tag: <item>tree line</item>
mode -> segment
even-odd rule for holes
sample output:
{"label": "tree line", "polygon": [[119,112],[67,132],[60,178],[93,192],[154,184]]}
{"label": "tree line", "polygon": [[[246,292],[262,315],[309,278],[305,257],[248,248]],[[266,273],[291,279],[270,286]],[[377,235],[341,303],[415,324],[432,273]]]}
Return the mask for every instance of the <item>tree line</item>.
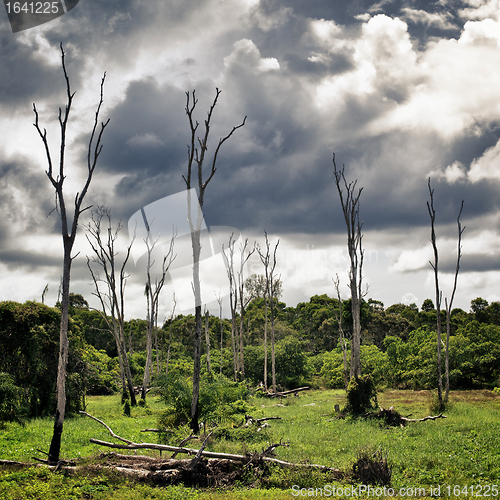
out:
{"label": "tree line", "polygon": [[[53,307],[32,301],[22,304],[10,301],[0,302],[0,341],[3,348],[0,354],[0,417],[3,421],[50,415],[54,410],[56,394],[57,360],[61,305]],[[386,308],[380,301],[362,299],[360,310],[362,341],[360,348],[362,373],[371,375],[378,386],[407,389],[435,389],[437,375],[436,324],[437,312],[432,299],[425,300],[419,309],[416,305],[395,304]],[[317,295],[293,308],[275,298],[276,384],[278,388],[292,388],[301,385],[331,388],[345,388],[343,357],[339,334],[339,318],[349,347],[353,330],[353,324],[350,303],[324,295]],[[118,351],[113,333],[100,313],[90,309],[83,296],[71,294],[68,319],[69,350],[66,411],[72,413],[84,408],[86,395],[116,393],[122,389]],[[493,388],[500,385],[500,303],[478,298],[472,301],[469,312],[456,308],[450,313],[450,389]],[[164,377],[171,381],[191,378],[194,364],[192,345],[195,334],[196,319],[194,315],[178,315],[167,320],[157,331],[157,349],[153,350],[154,362],[147,365],[147,342],[148,320],[135,319],[124,322],[127,355],[134,385],[141,386],[145,370],[149,368],[153,386]],[[241,334],[245,364],[244,382],[253,387],[264,382],[265,356],[271,357],[264,344],[265,316],[265,298],[256,296],[249,301],[245,313],[244,329]],[[201,345],[200,372],[202,377],[208,376],[207,350],[209,344],[212,348],[210,354],[211,370],[234,381],[233,353],[231,337],[232,319],[213,315],[204,315],[202,328],[207,327],[208,337]],[[246,282],[251,291],[261,278],[255,276]],[[272,374],[268,373],[268,384],[272,385]]]}

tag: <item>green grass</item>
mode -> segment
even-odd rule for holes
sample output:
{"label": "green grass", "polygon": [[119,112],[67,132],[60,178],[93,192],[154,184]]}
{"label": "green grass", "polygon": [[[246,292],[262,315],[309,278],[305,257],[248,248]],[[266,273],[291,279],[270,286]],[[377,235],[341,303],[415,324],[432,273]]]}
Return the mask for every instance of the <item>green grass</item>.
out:
{"label": "green grass", "polygon": [[[343,391],[330,391],[307,392],[281,401],[255,398],[252,403],[256,408],[253,417],[278,416],[283,420],[272,420],[269,428],[245,442],[223,439],[210,439],[207,450],[237,453],[262,451],[270,443],[289,441],[289,447],[280,447],[275,451],[278,458],[294,462],[306,462],[348,469],[362,450],[381,450],[386,453],[393,472],[392,485],[395,489],[406,487],[428,487],[439,485],[480,485],[500,483],[500,397],[489,391],[461,391],[450,394],[451,405],[445,412],[448,418],[409,424],[404,428],[386,428],[376,421],[352,420],[333,420],[335,404],[343,405],[345,401]],[[285,489],[234,489],[230,491],[201,491],[179,487],[155,488],[108,475],[89,474],[71,478],[34,468],[26,472],[5,467],[0,474],[0,498],[8,500],[30,498],[85,499],[199,498],[206,499],[255,498],[294,498],[291,488],[294,484],[304,487],[319,487],[327,481],[320,473],[310,474],[276,469],[266,483],[267,487],[278,486]],[[154,427],[164,404],[150,396],[147,408],[133,408],[131,418],[123,417],[118,397],[89,397],[87,411],[108,424],[116,434],[131,440],[156,442],[158,435],[151,433],[140,433],[141,428]],[[0,432],[0,458],[8,460],[31,461],[33,456],[43,457],[36,449],[47,450],[52,433],[52,422],[49,418],[30,421],[25,427],[9,423]],[[61,454],[64,458],[95,457],[102,451],[111,450],[88,443],[91,437],[109,441],[114,441],[104,427],[87,417],[75,416],[65,421]],[[379,404],[386,407],[394,406],[401,414],[419,418],[429,415],[430,394],[425,391],[391,391],[379,394]],[[139,450],[141,454],[159,455],[149,450]],[[198,447],[199,443],[193,440],[189,446]]]}

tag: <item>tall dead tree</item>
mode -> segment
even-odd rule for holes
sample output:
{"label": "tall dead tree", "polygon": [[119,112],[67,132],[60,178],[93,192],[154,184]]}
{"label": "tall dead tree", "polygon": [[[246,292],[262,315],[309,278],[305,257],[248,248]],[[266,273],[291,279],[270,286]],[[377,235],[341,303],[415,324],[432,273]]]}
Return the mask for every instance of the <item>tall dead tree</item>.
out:
{"label": "tall dead tree", "polygon": [[175,313],[176,303],[175,292],[173,295],[173,307],[169,322],[169,334],[168,341],[167,356],[166,360],[165,377],[168,378],[168,374],[170,357],[171,348],[172,328]]}
{"label": "tall dead tree", "polygon": [[239,357],[237,354],[237,347],[239,344],[237,337],[238,333],[236,325],[236,315],[238,300],[238,290],[234,267],[235,242],[233,238],[234,234],[231,234],[228,247],[228,254],[226,254],[226,250],[223,244],[222,253],[226,268],[229,282],[229,300],[231,315],[231,337],[233,356],[233,373],[234,381],[238,381],[239,367]]}
{"label": "tall dead tree", "polygon": [[[263,263],[265,271],[266,287],[266,297],[268,297],[271,311],[271,360],[272,382],[273,392],[276,392],[276,381],[275,358],[275,332],[274,328],[275,314],[275,306],[274,302],[276,286],[275,285],[275,281],[277,278],[274,273],[277,261],[276,256],[277,250],[280,240],[278,239],[271,258],[270,249],[270,244],[268,238],[267,232],[265,232],[265,238],[266,252],[264,253],[258,245],[257,248],[262,264]],[[266,314],[265,339],[264,381],[265,386],[267,389],[267,302],[266,305]]]}
{"label": "tall dead tree", "polygon": [[238,290],[240,313],[239,343],[239,354],[241,375],[243,380],[245,379],[244,362],[244,322],[245,310],[250,300],[250,298],[245,297],[244,288],[245,287],[244,270],[245,265],[251,256],[255,251],[255,244],[252,250],[248,251],[245,256],[245,252],[248,244],[248,239],[245,239],[245,241],[240,248],[240,268],[237,274]]}
{"label": "tall dead tree", "polygon": [[433,200],[434,191],[431,187],[430,178],[428,180],[428,186],[430,197],[430,203],[427,201],[427,206],[431,222],[431,240],[434,256],[434,262],[429,261],[434,273],[436,300],[436,310],[437,318],[436,322],[437,330],[437,360],[438,382],[438,391],[439,409],[441,412],[444,408],[442,390],[442,369],[441,350],[442,338],[441,310],[442,292],[440,291],[439,284],[438,261],[439,260],[438,251],[436,240],[435,227],[435,219],[434,198]]}
{"label": "tall dead tree", "polygon": [[209,324],[209,312],[207,308],[205,311],[205,334],[206,352],[207,372],[210,377],[211,375],[211,368],[210,349],[210,345]]}
{"label": "tall dead tree", "polygon": [[351,347],[351,354],[350,377],[359,377],[361,373],[360,344],[361,344],[361,323],[360,318],[362,294],[362,271],[364,252],[362,245],[362,223],[359,216],[360,202],[360,198],[363,188],[359,188],[356,193],[357,180],[349,183],[346,180],[344,173],[344,166],[338,171],[335,160],[335,155],[333,155],[334,172],[335,180],[338,191],[347,229],[347,243],[350,262],[349,281],[349,286],[351,294],[351,308],[353,323],[353,331]]}
{"label": "tall dead tree", "polygon": [[457,260],[454,277],[454,283],[449,303],[446,297],[445,300],[446,328],[445,361],[445,395],[443,399],[441,349],[442,339],[441,305],[442,301],[442,292],[439,287],[438,264],[438,251],[435,230],[435,222],[436,216],[434,206],[434,191],[431,187],[430,177],[428,180],[428,186],[430,197],[430,203],[426,202],[431,222],[431,240],[434,256],[434,262],[429,262],[434,272],[436,293],[437,333],[437,357],[438,379],[438,397],[440,410],[444,410],[444,402],[448,402],[449,392],[449,340],[451,332],[451,313],[454,297],[456,292],[461,256],[461,240],[463,232],[466,229],[461,227],[460,219],[464,203],[463,199],[457,218],[458,232],[458,239]]}
{"label": "tall dead tree", "polygon": [[[240,125],[236,126],[224,137],[220,138],[209,167],[209,174],[203,179],[203,168],[208,148],[208,144],[212,115],[221,92],[217,87],[215,97],[204,122],[205,128],[201,138],[197,134],[199,123],[195,120],[193,115],[198,101],[195,95],[195,91],[186,93],[187,100],[185,109],[189,122],[191,138],[188,148],[187,176],[183,175],[188,195],[188,218],[190,226],[193,255],[193,285],[195,300],[195,329],[194,352],[193,387],[190,427],[196,434],[199,430],[199,410],[198,406],[201,365],[202,306],[199,265],[201,249],[201,242],[200,235],[203,217],[202,210],[206,188],[216,172],[216,164],[219,152],[222,146],[233,134],[238,128],[245,126],[246,116]],[[193,219],[191,197],[192,180],[193,168],[197,168],[198,208],[195,220]]]}
{"label": "tall dead tree", "polygon": [[220,333],[220,374],[222,377],[223,369],[223,342],[224,336],[223,313],[223,301],[221,296],[220,293],[219,294],[216,298],[219,305],[219,311]]}
{"label": "tall dead tree", "polygon": [[94,123],[89,141],[87,156],[87,178],[81,192],[77,193],[74,199],[74,207],[73,220],[69,222],[63,190],[66,177],[65,171],[66,136],[69,117],[75,93],[71,91],[70,82],[65,63],[65,53],[61,42],[60,47],[63,73],[66,83],[67,101],[64,112],[59,108],[58,118],[61,134],[59,152],[59,171],[54,178],[52,157],[48,141],[46,128],[42,131],[39,124],[39,116],[35,103],[33,107],[35,118],[34,125],[44,145],[48,166],[46,173],[56,193],[56,207],[61,220],[61,230],[63,242],[63,268],[59,357],[56,387],[57,393],[57,407],[55,417],[53,436],[49,450],[49,462],[56,464],[59,460],[66,402],[66,376],[69,344],[68,337],[69,303],[71,263],[75,259],[71,255],[76,236],[79,218],[82,213],[91,207],[81,207],[91,182],[102,147],[101,142],[103,133],[110,120],[102,123],[99,131],[98,129],[99,115],[103,101],[103,90],[105,78],[105,73],[101,81],[100,92],[100,100],[95,115]]}
{"label": "tall dead tree", "polygon": [[[101,306],[99,312],[106,323],[109,330],[114,335],[117,350],[122,382],[123,394],[128,392],[132,406],[136,406],[136,400],[130,366],[126,350],[125,335],[125,289],[127,277],[125,270],[130,254],[135,235],[127,247],[121,266],[117,265],[115,243],[122,226],[119,221],[114,232],[112,229],[110,209],[100,206],[92,215],[91,221],[86,227],[87,231],[86,236],[95,256],[91,259],[87,256],[87,265],[92,277],[95,289],[94,295],[99,299]],[[99,273],[93,270],[91,262],[97,265],[103,273],[101,278]],[[105,217],[108,223],[107,228],[102,229],[102,221]],[[104,285],[104,290],[101,289],[100,283]]]}
{"label": "tall dead tree", "polygon": [[147,226],[147,236],[144,240],[147,248],[147,266],[146,271],[147,279],[145,289],[145,294],[147,297],[147,316],[146,349],[146,360],[141,397],[145,401],[150,382],[152,365],[152,356],[153,334],[156,335],[160,293],[164,285],[167,273],[175,257],[173,253],[175,234],[172,235],[168,252],[163,256],[160,273],[153,282],[152,275],[152,271],[155,261],[151,259],[157,240],[152,241],[149,224]]}
{"label": "tall dead tree", "polygon": [[465,229],[465,225],[462,229],[460,219],[463,208],[464,202],[462,199],[460,210],[457,217],[458,234],[457,255],[457,261],[455,271],[453,288],[449,303],[445,297],[446,321],[446,335],[445,358],[445,402],[448,402],[450,386],[449,385],[449,342],[451,331],[451,316],[452,306],[457,286],[457,283],[460,266],[461,254],[461,243],[462,235]]}

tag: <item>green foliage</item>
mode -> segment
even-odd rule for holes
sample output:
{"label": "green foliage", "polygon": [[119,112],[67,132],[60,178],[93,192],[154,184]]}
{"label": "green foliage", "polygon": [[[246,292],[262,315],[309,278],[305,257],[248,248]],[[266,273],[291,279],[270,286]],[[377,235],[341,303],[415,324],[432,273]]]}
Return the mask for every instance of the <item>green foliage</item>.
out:
{"label": "green foliage", "polygon": [[115,359],[110,358],[104,350],[99,351],[90,345],[86,345],[81,353],[81,359],[85,367],[85,371],[83,371],[83,376],[86,394],[91,395],[109,395],[117,392],[119,388],[120,378],[119,366]]}
{"label": "green foliage", "polygon": [[308,374],[307,367],[307,357],[305,353],[305,342],[300,341],[294,337],[287,337],[276,344],[276,372],[277,382],[281,385],[288,388],[294,388],[303,384]]}
{"label": "green foliage", "polygon": [[[238,418],[251,408],[244,400],[249,397],[249,391],[243,383],[233,382],[223,376],[213,375],[211,378],[204,376],[200,383],[199,406],[199,418],[201,422],[218,423],[226,423]],[[162,399],[166,403],[167,407],[161,417],[158,426],[162,430],[187,424],[190,420],[190,416],[192,396],[192,384],[189,378],[167,378],[158,380],[160,386],[159,393]]]}
{"label": "green foliage", "polygon": [[367,375],[360,377],[353,377],[350,381],[347,390],[347,402],[346,411],[354,416],[364,414],[373,409],[377,408],[377,393],[375,384],[373,380],[369,375]]}
{"label": "green foliage", "polygon": [[3,422],[15,422],[23,424],[28,411],[25,398],[22,389],[14,385],[13,377],[7,373],[0,373],[0,427]]}

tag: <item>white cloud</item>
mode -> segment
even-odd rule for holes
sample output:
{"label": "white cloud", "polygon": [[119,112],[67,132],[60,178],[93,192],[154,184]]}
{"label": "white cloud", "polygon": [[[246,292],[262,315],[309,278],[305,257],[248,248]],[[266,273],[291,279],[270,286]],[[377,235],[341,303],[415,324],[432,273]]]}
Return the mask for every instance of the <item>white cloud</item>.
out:
{"label": "white cloud", "polygon": [[459,44],[471,45],[484,47],[489,46],[494,47],[492,48],[500,47],[500,23],[492,19],[487,19],[480,21],[470,21],[466,22],[463,32],[459,40]]}
{"label": "white cloud", "polygon": [[259,72],[264,72],[281,69],[277,58],[262,58],[259,50],[253,41],[248,39],[242,39],[234,43],[234,49],[232,53],[224,59],[224,65],[226,69],[239,67],[253,70]]}
{"label": "white cloud", "polygon": [[500,8],[500,4],[499,0],[468,0],[467,3],[469,6],[465,8],[459,10],[459,15],[466,19],[485,19],[489,18],[498,19],[499,15]]}
{"label": "white cloud", "polygon": [[[420,77],[407,82],[408,99],[401,105],[397,106],[372,124],[371,130],[375,133],[399,129],[433,131],[446,140],[451,140],[464,133],[470,133],[485,124],[497,121],[500,117],[500,73],[496,70],[500,65],[500,49],[498,45],[498,23],[490,20],[487,22],[467,23],[459,40],[450,39],[431,44],[427,50],[419,55],[417,69]],[[409,66],[413,66],[413,60],[410,60]]]}
{"label": "white cloud", "polygon": [[403,250],[396,259],[396,262],[389,267],[389,271],[393,273],[402,273],[416,271],[424,269],[427,266],[429,266],[429,260],[432,256],[430,246],[423,248],[408,250]]}
{"label": "white cloud", "polygon": [[438,170],[433,171],[429,173],[428,177],[441,179],[445,179],[449,184],[453,184],[458,182],[462,182],[467,180],[467,176],[464,165],[460,161],[456,161],[447,166],[444,171]]}
{"label": "white cloud", "polygon": [[413,304],[411,303],[418,304],[419,300],[419,298],[412,293],[411,292],[407,292],[402,298],[402,303],[408,305]]}
{"label": "white cloud", "polygon": [[481,157],[474,160],[468,173],[468,177],[471,182],[477,182],[483,179],[500,179],[500,139],[496,144],[496,145],[486,150]]}

